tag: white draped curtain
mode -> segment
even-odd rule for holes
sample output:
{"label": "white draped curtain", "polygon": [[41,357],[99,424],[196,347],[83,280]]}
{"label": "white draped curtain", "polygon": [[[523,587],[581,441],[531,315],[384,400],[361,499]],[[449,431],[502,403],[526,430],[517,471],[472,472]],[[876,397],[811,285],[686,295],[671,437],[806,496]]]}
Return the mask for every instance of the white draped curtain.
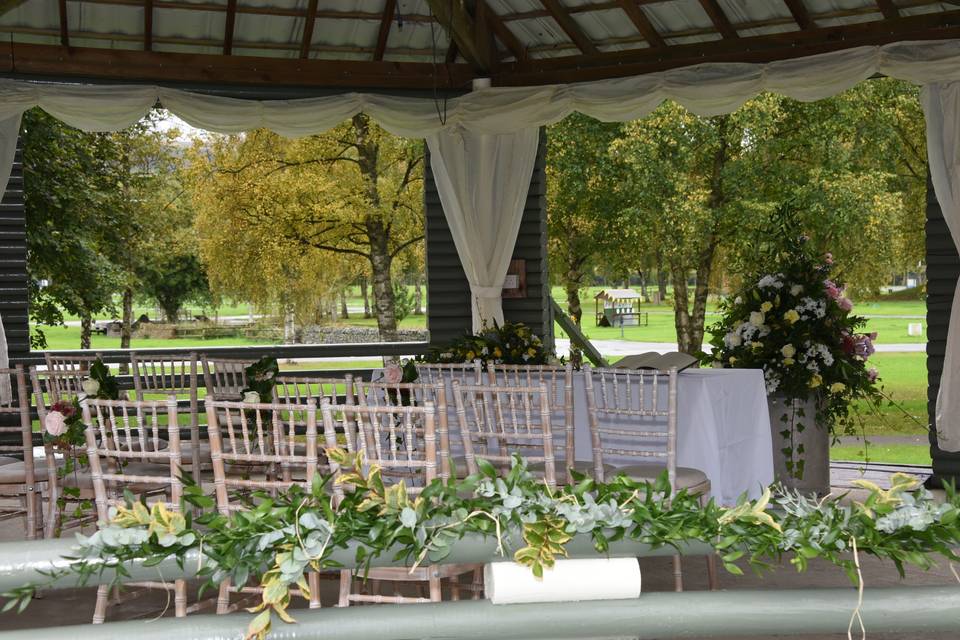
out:
{"label": "white draped curtain", "polygon": [[[922,90],[922,102],[926,120],[927,142],[930,172],[934,190],[944,218],[955,244],[960,249],[960,82],[927,84]],[[953,300],[948,328],[947,341],[935,415],[938,446],[945,451],[960,451],[960,281],[958,281]]]}
{"label": "white draped curtain", "polygon": [[[157,102],[193,126],[227,134],[264,127],[286,136],[302,136],[330,129],[358,112],[365,112],[392,134],[429,140],[442,202],[475,299],[474,321],[501,319],[499,292],[513,246],[535,156],[535,135],[538,127],[559,121],[574,111],[605,121],[627,121],[645,116],[668,98],[705,117],[730,112],[764,90],[807,101],[829,97],[879,73],[920,84],[960,82],[960,40],[943,40],[860,47],[808,57],[763,64],[731,63],[704,64],[647,75],[585,83],[531,87],[485,88],[448,101],[442,122],[433,99],[353,93],[309,99],[256,101],[220,97],[153,86],[53,84],[0,79],[0,189],[5,188],[16,144],[16,128],[21,112],[37,105],[72,126],[91,131],[119,130],[142,118]],[[956,216],[956,144],[943,142],[945,170],[936,189],[956,240],[960,231]],[[960,420],[942,425],[942,446],[960,448]],[[948,390],[943,398],[944,416],[957,415],[960,397],[950,398]],[[951,329],[948,353],[960,348],[958,332]],[[952,103],[945,119],[956,121],[956,110]],[[946,140],[946,125],[931,136]],[[951,367],[960,367],[960,357],[948,356]],[[959,380],[949,367],[943,381]],[[950,188],[952,201],[940,192]],[[954,321],[960,323],[960,313],[953,313]],[[929,90],[925,99],[932,104]]]}
{"label": "white draped curtain", "polygon": [[478,332],[484,325],[503,324],[502,290],[521,222],[539,145],[539,128],[530,128],[507,134],[482,134],[460,129],[440,131],[426,138],[431,154],[431,165],[440,199],[471,290],[473,330]]}

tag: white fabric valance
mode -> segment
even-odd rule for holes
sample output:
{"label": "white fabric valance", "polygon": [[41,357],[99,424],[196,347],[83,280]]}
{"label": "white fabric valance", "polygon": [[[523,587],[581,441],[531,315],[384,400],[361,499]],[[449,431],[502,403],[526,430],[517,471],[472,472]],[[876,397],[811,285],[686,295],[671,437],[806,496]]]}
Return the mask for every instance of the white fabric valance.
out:
{"label": "white fabric valance", "polygon": [[502,290],[519,230],[534,168],[539,144],[539,128],[532,128],[510,134],[488,135],[462,131],[440,131],[426,138],[431,154],[431,164],[439,196],[471,290],[473,331],[479,331],[484,325],[503,324]]}
{"label": "white fabric valance", "polygon": [[808,102],[834,95],[878,73],[920,84],[960,80],[960,40],[897,43],[857,48],[765,64],[711,63],[633,77],[575,84],[532,87],[497,87],[482,89],[450,100],[439,110],[446,113],[443,122],[433,99],[354,93],[315,98],[259,101],[221,97],[153,86],[48,84],[13,80],[0,81],[0,119],[11,117],[36,105],[72,126],[87,130],[115,130],[130,126],[158,102],[194,127],[230,134],[263,127],[294,138],[330,129],[358,112],[365,112],[393,134],[422,139],[442,129],[467,129],[476,133],[499,134],[552,124],[577,111],[604,121],[625,121],[645,116],[666,99],[676,100],[698,115],[710,116],[730,112],[761,91],[771,91]]}
{"label": "white fabric valance", "polygon": [[[930,173],[937,200],[955,245],[960,249],[960,83],[955,82],[946,84],[931,84],[924,87],[921,97],[925,115]],[[938,446],[945,451],[960,451],[960,281],[958,281],[953,300],[948,328],[947,341],[935,413]]]}

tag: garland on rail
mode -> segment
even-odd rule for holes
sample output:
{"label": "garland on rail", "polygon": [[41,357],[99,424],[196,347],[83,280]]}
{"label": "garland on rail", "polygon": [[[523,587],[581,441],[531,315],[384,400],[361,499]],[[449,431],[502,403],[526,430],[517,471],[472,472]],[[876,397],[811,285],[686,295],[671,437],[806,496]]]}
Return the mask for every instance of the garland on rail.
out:
{"label": "garland on rail", "polygon": [[[172,557],[182,565],[188,552],[198,549],[203,557],[200,575],[206,579],[201,591],[228,579],[240,586],[252,578],[264,589],[247,637],[262,639],[268,634],[273,616],[293,623],[287,610],[294,588],[309,596],[305,572],[340,568],[331,556],[333,550],[355,544],[358,571],[363,572],[372,559],[389,552],[410,566],[444,561],[456,541],[471,533],[495,539],[499,550],[539,575],[566,554],[565,543],[576,534],[588,534],[600,554],[607,552],[610,543],[625,538],[657,547],[703,542],[713,546],[728,571],[739,575],[741,558],[758,571],[786,555],[799,571],[805,569],[810,558],[822,558],[842,568],[854,584],[860,586],[857,552],[892,561],[901,573],[906,563],[930,569],[934,555],[960,561],[953,549],[960,544],[960,496],[950,487],[944,503],[936,503],[915,477],[895,473],[889,491],[863,480],[856,483],[869,492],[866,501],[843,504],[835,497],[818,501],[796,493],[767,491],[755,502],[743,497],[735,507],[724,508],[681,491],[672,495],[665,474],[654,483],[637,482],[621,475],[604,484],[578,474],[575,485],[551,489],[528,472],[525,460],[515,457],[510,471],[501,476],[489,462],[479,460],[480,474],[462,480],[434,481],[413,498],[403,483],[385,486],[378,466],[364,464],[361,456],[331,448],[327,457],[343,470],[336,478],[318,475],[309,490],[297,487],[275,498],[259,492],[247,497],[249,509],[224,515],[214,511],[214,502],[186,477],[185,504],[202,509],[202,515],[193,519],[190,508],[174,513],[159,503],[149,508],[127,493],[125,506],[113,510],[111,520],[89,537],[78,536],[78,553],[69,566],[49,578],[75,574],[83,585],[94,575],[113,570],[118,579],[126,574],[125,563],[138,559],[150,566]],[[26,607],[39,585],[28,585],[7,593],[5,610]],[[332,481],[344,491],[339,504],[329,492]]]}

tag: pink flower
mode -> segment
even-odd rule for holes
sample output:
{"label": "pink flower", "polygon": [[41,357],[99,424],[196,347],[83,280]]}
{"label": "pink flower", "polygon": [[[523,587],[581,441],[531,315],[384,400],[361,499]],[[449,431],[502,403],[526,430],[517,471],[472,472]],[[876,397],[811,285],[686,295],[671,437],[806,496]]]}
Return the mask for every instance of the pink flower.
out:
{"label": "pink flower", "polygon": [[854,347],[853,351],[854,355],[858,356],[864,360],[868,358],[876,351],[870,335],[858,335],[855,339]]}
{"label": "pink flower", "polygon": [[824,283],[825,291],[830,299],[836,300],[841,297],[842,291],[835,283],[830,280],[826,280]]}
{"label": "pink flower", "polygon": [[47,433],[54,437],[58,437],[67,432],[66,418],[62,412],[50,410],[46,415],[44,423],[44,428]]}
{"label": "pink flower", "polygon": [[848,312],[852,310],[853,306],[852,302],[849,298],[845,297],[840,297],[837,301],[838,306],[843,310]]}
{"label": "pink flower", "polygon": [[72,418],[76,412],[76,408],[72,402],[66,400],[62,400],[55,403],[51,408],[51,412],[59,412],[66,419]]}
{"label": "pink flower", "polygon": [[403,370],[397,363],[389,363],[384,370],[384,381],[389,384],[396,384],[401,382],[403,378]]}
{"label": "pink flower", "polygon": [[833,263],[833,258],[832,253],[827,252],[824,256],[824,260],[825,264],[830,265],[834,264]]}
{"label": "pink flower", "polygon": [[875,383],[878,378],[878,370],[875,368],[870,368],[867,372],[867,377],[870,383]]}

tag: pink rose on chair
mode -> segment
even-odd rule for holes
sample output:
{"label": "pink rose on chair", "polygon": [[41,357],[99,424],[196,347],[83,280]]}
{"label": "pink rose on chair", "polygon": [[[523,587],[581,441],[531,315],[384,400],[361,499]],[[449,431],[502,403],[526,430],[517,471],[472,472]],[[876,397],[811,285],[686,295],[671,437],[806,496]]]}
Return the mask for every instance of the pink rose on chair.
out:
{"label": "pink rose on chair", "polygon": [[403,369],[396,363],[391,363],[385,366],[383,380],[389,384],[397,384],[402,382],[403,376]]}
{"label": "pink rose on chair", "polygon": [[47,433],[54,437],[62,436],[67,430],[66,418],[64,414],[59,411],[52,410],[47,413],[44,422],[44,428]]}
{"label": "pink rose on chair", "polygon": [[840,297],[837,301],[838,306],[843,310],[848,312],[852,310],[853,306],[852,302],[849,298],[845,297]]}

